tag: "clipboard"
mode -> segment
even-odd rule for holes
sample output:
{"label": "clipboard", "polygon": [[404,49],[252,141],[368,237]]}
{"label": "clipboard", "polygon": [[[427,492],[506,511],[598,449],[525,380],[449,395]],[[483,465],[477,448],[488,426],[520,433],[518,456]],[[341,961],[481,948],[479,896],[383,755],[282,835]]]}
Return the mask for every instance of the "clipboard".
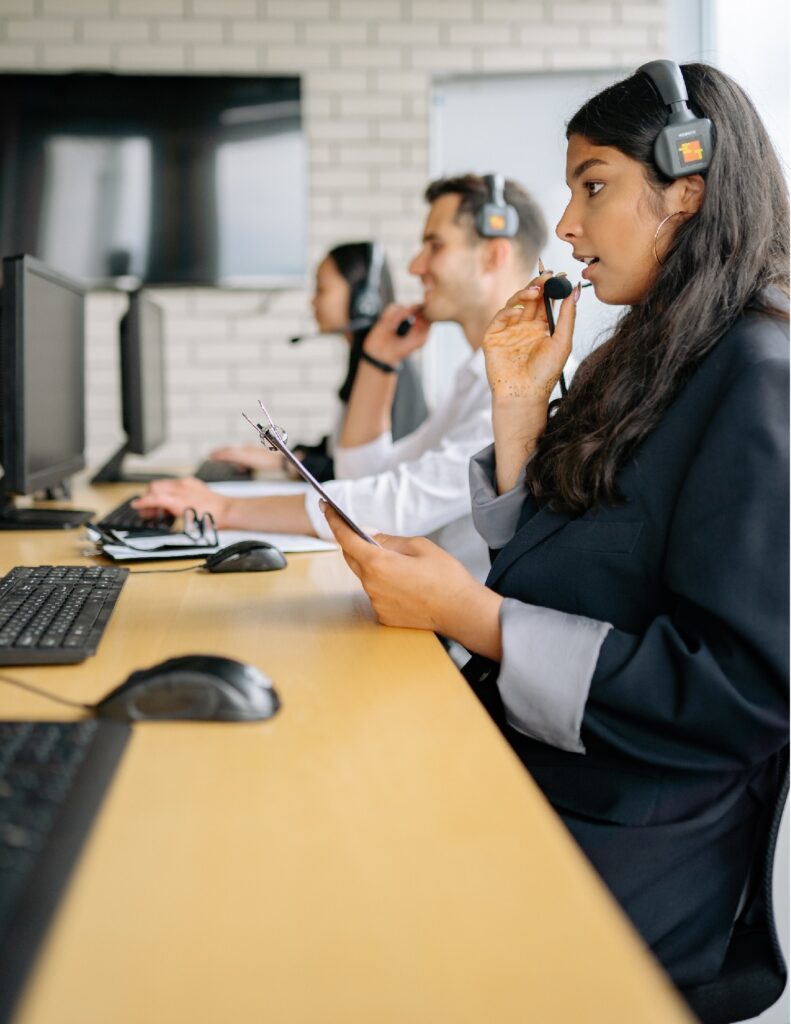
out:
{"label": "clipboard", "polygon": [[243,411],[242,415],[258,434],[260,443],[272,451],[279,451],[294,468],[297,472],[320,496],[359,537],[368,543],[377,547],[381,546],[359,527],[330,496],[320,483],[307,469],[303,464],[290,450],[287,446],[287,433],[275,425],[262,401],[259,399],[259,404],[267,419],[269,426],[265,427],[253,421]]}

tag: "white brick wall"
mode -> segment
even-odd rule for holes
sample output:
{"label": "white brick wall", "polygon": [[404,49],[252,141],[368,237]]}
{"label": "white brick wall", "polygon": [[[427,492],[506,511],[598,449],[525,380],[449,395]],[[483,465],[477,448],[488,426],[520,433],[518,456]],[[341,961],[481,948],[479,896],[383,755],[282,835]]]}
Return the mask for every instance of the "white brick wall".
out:
{"label": "white brick wall", "polygon": [[[419,292],[405,270],[420,232],[424,208],[419,199],[429,172],[429,100],[432,78],[445,75],[633,65],[661,54],[665,21],[665,0],[280,0],[0,0],[0,68],[50,71],[82,69],[200,73],[301,73],[310,171],[310,258],[316,260],[331,244],[356,238],[380,237],[388,249],[400,296],[411,301]],[[335,413],[333,394],[345,370],[343,343],[330,338],[290,347],[286,339],[312,326],[306,291],[238,293],[194,289],[156,292],[166,311],[171,440],[154,458],[162,465],[195,463],[218,441],[250,439],[239,412],[263,393],[294,438],[309,440],[328,430]],[[108,455],[121,438],[115,334],[125,301],[118,295],[98,292],[88,300],[88,457],[94,463]]]}

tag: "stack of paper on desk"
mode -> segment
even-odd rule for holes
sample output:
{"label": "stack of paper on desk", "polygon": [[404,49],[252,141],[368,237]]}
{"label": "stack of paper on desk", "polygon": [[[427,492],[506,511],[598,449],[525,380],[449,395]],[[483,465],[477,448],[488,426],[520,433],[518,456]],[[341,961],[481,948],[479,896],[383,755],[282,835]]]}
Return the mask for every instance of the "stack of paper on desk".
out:
{"label": "stack of paper on desk", "polygon": [[[307,535],[222,530],[218,532],[219,545],[198,545],[186,535],[178,533],[149,537],[134,536],[130,541],[132,548],[121,543],[117,544],[103,543],[102,552],[116,561],[133,561],[159,559],[202,558],[240,540],[263,540],[278,547],[283,553],[311,552],[333,550],[338,546],[331,542]],[[89,523],[87,528],[92,540],[101,540]],[[124,536],[124,531],[117,531],[119,538]],[[166,546],[166,550],[157,550]]]}

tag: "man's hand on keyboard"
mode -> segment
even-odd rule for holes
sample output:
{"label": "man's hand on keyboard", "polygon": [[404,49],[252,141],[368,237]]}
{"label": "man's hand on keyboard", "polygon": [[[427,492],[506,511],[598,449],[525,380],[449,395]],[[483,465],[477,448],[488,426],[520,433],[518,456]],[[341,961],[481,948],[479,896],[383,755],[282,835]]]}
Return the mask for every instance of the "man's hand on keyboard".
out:
{"label": "man's hand on keyboard", "polygon": [[143,516],[155,516],[159,510],[164,510],[175,516],[182,515],[186,509],[192,508],[200,515],[207,513],[211,514],[218,529],[226,526],[229,506],[233,500],[210,490],[203,482],[193,478],[164,479],[151,482],[145,493],[132,503],[134,508]]}

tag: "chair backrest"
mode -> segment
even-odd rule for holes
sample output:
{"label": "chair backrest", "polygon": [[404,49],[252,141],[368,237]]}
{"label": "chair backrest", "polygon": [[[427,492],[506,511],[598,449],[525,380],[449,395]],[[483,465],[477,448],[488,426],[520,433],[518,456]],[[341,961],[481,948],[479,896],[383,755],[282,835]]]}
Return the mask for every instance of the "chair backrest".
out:
{"label": "chair backrest", "polygon": [[787,745],[781,753],[778,765],[779,783],[775,803],[770,821],[766,845],[764,852],[762,888],[760,899],[778,971],[782,975],[784,986],[787,975],[787,967],[779,939],[774,911],[773,890],[773,875],[776,850],[783,814],[789,791],[789,748]]}
{"label": "chair backrest", "polygon": [[682,990],[682,994],[703,1024],[732,1024],[757,1016],[781,997],[787,981],[787,969],[777,931],[773,902],[773,869],[778,836],[789,789],[789,748],[787,744],[776,757],[774,767],[775,799],[767,808],[755,854],[750,890],[735,923],[722,969],[716,978],[705,984]]}

